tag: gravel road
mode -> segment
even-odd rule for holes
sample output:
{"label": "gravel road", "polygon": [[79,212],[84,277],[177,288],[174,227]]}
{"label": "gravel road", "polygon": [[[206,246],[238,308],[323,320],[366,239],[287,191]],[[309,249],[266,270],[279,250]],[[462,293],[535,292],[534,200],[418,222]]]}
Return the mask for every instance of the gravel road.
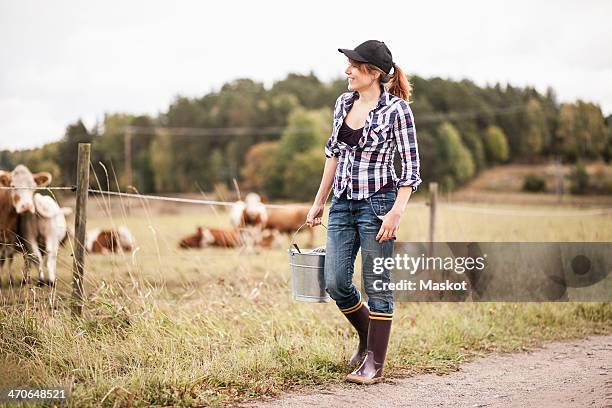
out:
{"label": "gravel road", "polygon": [[272,400],[253,402],[244,406],[271,407],[377,407],[543,407],[612,407],[612,335],[593,336],[580,340],[550,342],[540,349],[526,353],[494,354],[462,365],[459,371],[444,375],[428,374],[399,379],[388,379],[384,383],[366,387],[346,383],[324,388],[310,388],[297,393],[289,393]]}

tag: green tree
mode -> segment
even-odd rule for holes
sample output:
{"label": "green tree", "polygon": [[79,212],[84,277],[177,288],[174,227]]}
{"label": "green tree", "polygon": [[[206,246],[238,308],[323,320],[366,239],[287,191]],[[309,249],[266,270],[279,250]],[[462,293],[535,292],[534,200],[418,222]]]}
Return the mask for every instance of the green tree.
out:
{"label": "green tree", "polygon": [[[278,155],[261,158],[275,163],[265,187],[271,198],[295,193],[284,190],[285,176],[299,155],[302,159],[317,145],[320,150],[330,133],[331,110],[337,97],[347,90],[347,79],[341,76],[325,84],[312,73],[304,75],[291,73],[267,89],[263,83],[246,78],[238,78],[200,96],[192,98],[177,96],[166,111],[154,117],[136,116],[121,112],[106,115],[102,126],[90,129],[76,123],[70,126],[62,140],[55,145],[1,154],[0,166],[9,167],[21,162],[51,170],[56,184],[73,184],[75,176],[76,145],[79,141],[92,142],[93,181],[98,178],[104,186],[114,187],[115,174],[120,181],[124,175],[124,127],[130,125],[140,126],[141,130],[132,140],[132,157],[134,182],[140,191],[193,191],[198,188],[211,189],[224,183],[231,188],[232,178],[244,175],[241,170],[249,166],[247,156],[251,148],[263,142],[278,142]],[[471,157],[476,172],[493,163],[528,158],[536,160],[546,155],[559,154],[570,160],[598,158],[612,161],[612,118],[604,121],[599,106],[582,101],[559,106],[555,92],[549,87],[543,95],[531,86],[522,88],[498,84],[481,88],[469,80],[453,81],[441,78],[424,78],[414,75],[409,78],[413,85],[412,107],[418,129],[423,179],[439,181],[444,187],[453,188],[471,172],[466,149]],[[159,126],[174,128],[206,128],[206,136],[187,135],[180,130],[159,138],[156,134]],[[443,120],[449,121],[459,135],[462,149],[453,142],[448,149],[444,144],[449,129],[439,133]],[[454,168],[448,158],[458,156],[464,164]],[[396,154],[394,164],[398,173],[401,165]],[[110,178],[107,182],[104,168],[108,169]],[[490,129],[497,129],[494,136],[490,138]],[[240,135],[236,135],[235,128],[241,128]]]}
{"label": "green tree", "polygon": [[[279,153],[277,170],[279,174],[292,173],[300,170],[296,166],[295,160],[299,154],[307,152],[315,148],[321,151],[331,131],[331,111],[327,108],[314,111],[310,111],[300,108],[289,115],[288,125],[281,137],[279,147]],[[283,190],[286,197],[294,197],[295,189],[293,185],[285,184]],[[302,155],[300,160],[304,160],[310,155]]]}
{"label": "green tree", "polygon": [[78,143],[92,143],[93,137],[80,119],[76,122],[68,126],[57,152],[57,163],[63,176],[63,180],[71,184],[76,184],[77,166],[77,161]]}
{"label": "green tree", "polygon": [[[450,176],[453,181],[453,185],[459,185],[470,179],[475,173],[475,165],[472,156],[470,152],[463,143],[459,133],[452,124],[445,122],[438,127],[438,136],[440,143],[441,157],[445,167],[445,176]],[[450,187],[448,182],[443,182],[448,187]]]}
{"label": "green tree", "polygon": [[528,126],[522,139],[519,150],[522,156],[531,159],[539,155],[544,146],[544,142],[550,137],[545,115],[539,101],[531,98],[527,104],[527,110]]}
{"label": "green tree", "polygon": [[559,126],[557,130],[557,137],[560,144],[561,153],[567,158],[571,160],[576,160],[582,158],[595,158],[604,156],[604,150],[607,143],[607,134],[601,110],[599,106],[591,103],[587,103],[579,100],[575,103],[570,103],[562,104],[560,108],[559,117]]}
{"label": "green tree", "polygon": [[221,149],[217,148],[211,152],[209,167],[211,179],[216,181],[219,180],[226,180],[226,174],[225,161]]}
{"label": "green tree", "polygon": [[123,182],[125,175],[124,144],[125,128],[131,124],[135,117],[127,114],[115,113],[117,114],[105,114],[103,122],[101,135],[95,139],[95,144],[92,148],[92,167],[95,173],[92,177],[99,181],[103,189],[109,188],[114,189],[126,187]]}
{"label": "green tree", "polygon": [[144,193],[154,192],[155,188],[154,173],[151,162],[150,147],[155,137],[155,129],[156,125],[153,119],[147,116],[138,116],[131,121],[131,125],[135,128],[134,134],[131,140],[132,166],[133,178],[133,184],[139,192]]}
{"label": "green tree", "polygon": [[11,170],[16,166],[13,161],[13,156],[9,150],[3,150],[1,151],[0,152],[0,169],[3,170],[7,170],[7,171]]}
{"label": "green tree", "polygon": [[150,146],[150,152],[151,164],[153,171],[154,187],[156,192],[173,192],[177,190],[176,185],[176,178],[173,170],[174,166],[172,151],[173,143],[172,136],[166,132],[160,133],[156,135]]}
{"label": "green tree", "polygon": [[296,154],[293,158],[290,169],[284,173],[284,191],[287,197],[294,199],[305,200],[312,200],[316,193],[320,183],[326,158],[322,155],[319,147],[314,147],[307,151]]}
{"label": "green tree", "polygon": [[243,181],[242,188],[252,191],[262,192],[270,197],[276,198],[282,196],[283,190],[283,173],[279,171],[278,159],[280,150],[278,141],[271,141],[267,142],[263,142],[253,145],[246,154],[244,166],[241,169],[241,177]]}
{"label": "green tree", "polygon": [[509,149],[506,137],[502,129],[496,126],[489,126],[486,130],[484,139],[487,155],[489,161],[498,163],[507,161],[509,157]]}
{"label": "green tree", "polygon": [[287,127],[281,136],[280,143],[280,152],[284,159],[290,160],[294,154],[307,151],[314,146],[320,146],[324,145],[331,131],[331,111],[327,108],[311,111],[302,108],[298,108],[290,114]]}
{"label": "green tree", "polygon": [[470,152],[474,161],[476,173],[485,168],[486,164],[486,157],[483,143],[480,137],[476,123],[472,121],[458,121],[463,122],[460,127],[455,126],[461,135],[464,144]]}
{"label": "green tree", "polygon": [[[308,75],[305,75],[292,73],[288,74],[286,78],[275,83],[270,91],[273,96],[281,94],[289,95],[293,95],[297,98],[300,105],[308,109],[316,109],[327,103],[325,90],[326,86],[312,72]],[[329,103],[333,103],[332,99]]]}

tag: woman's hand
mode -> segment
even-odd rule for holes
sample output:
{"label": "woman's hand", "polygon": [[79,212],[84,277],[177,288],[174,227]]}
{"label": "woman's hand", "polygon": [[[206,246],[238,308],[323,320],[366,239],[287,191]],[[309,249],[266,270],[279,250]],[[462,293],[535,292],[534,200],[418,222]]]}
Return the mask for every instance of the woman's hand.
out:
{"label": "woman's hand", "polygon": [[386,215],[382,216],[383,223],[375,239],[381,243],[394,237],[396,237],[396,232],[398,231],[402,213],[398,210],[392,209]]}
{"label": "woman's hand", "polygon": [[324,212],[324,208],[325,208],[324,204],[313,204],[307,216],[306,220],[306,224],[311,227],[322,224],[322,217]]}

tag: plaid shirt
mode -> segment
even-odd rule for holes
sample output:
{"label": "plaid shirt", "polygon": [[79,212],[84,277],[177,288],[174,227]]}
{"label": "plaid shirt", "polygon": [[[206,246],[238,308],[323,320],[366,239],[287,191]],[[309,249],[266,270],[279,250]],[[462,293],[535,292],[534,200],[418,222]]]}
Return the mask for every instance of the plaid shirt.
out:
{"label": "plaid shirt", "polygon": [[[391,94],[381,86],[381,94],[377,105],[369,114],[366,120],[362,137],[357,146],[350,146],[342,141],[338,141],[338,132],[355,99],[359,97],[358,92],[347,92],[340,95],[335,104],[332,133],[325,146],[325,157],[337,156],[339,160],[334,179],[334,195],[339,198],[346,187],[348,199],[363,199],[371,196],[389,181],[393,180],[396,188],[403,186],[412,186],[414,192],[422,181],[419,174],[420,167],[415,125],[411,108],[406,101]],[[402,165],[401,177],[397,178],[393,164],[396,145],[399,151]]]}

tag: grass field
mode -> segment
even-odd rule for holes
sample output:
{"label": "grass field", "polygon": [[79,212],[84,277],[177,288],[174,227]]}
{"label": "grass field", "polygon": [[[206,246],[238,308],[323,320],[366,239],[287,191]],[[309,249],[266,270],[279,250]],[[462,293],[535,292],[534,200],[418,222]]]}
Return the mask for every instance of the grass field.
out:
{"label": "grass field", "polygon": [[[119,213],[90,219],[88,227],[125,224],[134,232],[140,248],[134,255],[86,256],[86,289],[89,297],[82,319],[71,319],[68,304],[72,259],[68,248],[63,249],[58,267],[60,280],[54,297],[49,288],[7,288],[5,275],[0,300],[0,386],[65,387],[71,390],[71,406],[223,405],[307,385],[342,381],[349,368],[343,361],[352,352],[357,340],[350,325],[333,304],[307,304],[292,301],[286,249],[263,250],[255,255],[232,249],[177,250],[177,239],[194,231],[196,225],[230,226],[226,214],[207,211],[199,213],[129,217]],[[462,362],[495,350],[509,351],[522,350],[548,340],[612,332],[612,305],[608,303],[411,303],[397,303],[387,363],[387,376],[401,376],[424,372],[445,372],[454,369]],[[514,217],[463,212],[441,206],[439,212],[437,241],[612,241],[612,216],[562,217]],[[428,208],[408,208],[398,234],[398,241],[427,241]],[[324,245],[324,228],[317,227],[317,245]],[[515,207],[519,209],[558,211],[549,207]],[[303,246],[306,236],[300,236],[297,241]]]}

